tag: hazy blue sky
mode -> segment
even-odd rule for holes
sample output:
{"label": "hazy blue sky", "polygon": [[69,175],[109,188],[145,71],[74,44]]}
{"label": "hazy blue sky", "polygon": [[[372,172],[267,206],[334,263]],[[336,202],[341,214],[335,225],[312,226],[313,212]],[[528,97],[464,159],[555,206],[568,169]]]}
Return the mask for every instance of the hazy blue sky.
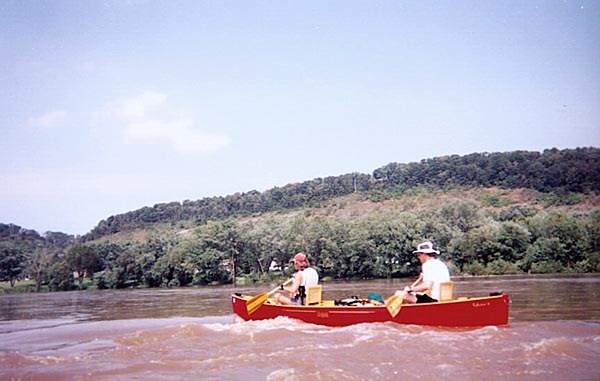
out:
{"label": "hazy blue sky", "polygon": [[368,173],[390,162],[408,163],[443,155],[600,146],[600,1],[152,1],[134,0],[74,1],[1,0],[0,5],[0,221],[36,230],[84,234],[108,216],[160,203],[265,189],[290,183],[354,172]]}

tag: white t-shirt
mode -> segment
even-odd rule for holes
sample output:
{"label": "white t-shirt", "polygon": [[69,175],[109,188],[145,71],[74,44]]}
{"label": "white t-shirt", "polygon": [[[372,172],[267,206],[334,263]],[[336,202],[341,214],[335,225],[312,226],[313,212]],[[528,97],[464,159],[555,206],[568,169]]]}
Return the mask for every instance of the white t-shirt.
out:
{"label": "white t-shirt", "polygon": [[450,277],[448,269],[446,265],[438,259],[434,258],[426,261],[422,266],[423,277],[423,281],[432,281],[433,285],[431,290],[430,297],[434,299],[439,300],[440,288],[440,283],[450,281]]}
{"label": "white t-shirt", "polygon": [[301,286],[305,286],[305,287],[313,285],[317,285],[319,281],[319,276],[316,270],[310,267],[303,270],[302,269],[303,280]]}

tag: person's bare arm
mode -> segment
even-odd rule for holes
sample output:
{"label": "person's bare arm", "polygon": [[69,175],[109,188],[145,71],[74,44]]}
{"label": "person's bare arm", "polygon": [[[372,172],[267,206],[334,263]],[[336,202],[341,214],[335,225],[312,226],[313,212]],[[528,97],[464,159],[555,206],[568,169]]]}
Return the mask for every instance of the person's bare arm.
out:
{"label": "person's bare arm", "polygon": [[302,276],[301,272],[297,272],[294,276],[294,279],[292,283],[289,287],[284,287],[284,290],[293,296],[297,293],[299,288],[302,283]]}

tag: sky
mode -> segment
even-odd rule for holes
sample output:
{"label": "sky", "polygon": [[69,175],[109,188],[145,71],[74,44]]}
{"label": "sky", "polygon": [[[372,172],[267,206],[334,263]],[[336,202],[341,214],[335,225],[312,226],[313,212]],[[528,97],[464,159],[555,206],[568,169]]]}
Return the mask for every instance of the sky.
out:
{"label": "sky", "polygon": [[229,195],[353,172],[368,173],[391,162],[408,163],[445,155],[600,146],[600,1],[476,1],[450,0],[428,1],[289,1],[1,0],[0,9],[0,223],[12,223],[28,229],[83,235],[107,217],[160,203]]}

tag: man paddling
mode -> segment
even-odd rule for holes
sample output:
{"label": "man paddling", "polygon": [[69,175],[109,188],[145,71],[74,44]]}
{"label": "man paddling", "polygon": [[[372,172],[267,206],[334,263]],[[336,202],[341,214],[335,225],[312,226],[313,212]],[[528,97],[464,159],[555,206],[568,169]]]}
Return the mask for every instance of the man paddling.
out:
{"label": "man paddling", "polygon": [[412,253],[417,255],[422,267],[421,282],[406,287],[402,290],[398,290],[394,295],[399,296],[403,298],[403,302],[408,304],[437,302],[439,300],[440,288],[440,283],[450,281],[450,276],[447,266],[437,258],[440,252],[435,250],[432,242],[427,241],[418,245],[417,249]]}
{"label": "man paddling", "polygon": [[291,261],[294,265],[296,272],[294,275],[292,284],[288,287],[281,286],[281,291],[274,296],[274,297],[279,303],[289,305],[291,304],[298,305],[302,304],[305,294],[306,287],[318,284],[319,278],[318,274],[315,269],[311,268],[305,253],[300,252],[295,255]]}

